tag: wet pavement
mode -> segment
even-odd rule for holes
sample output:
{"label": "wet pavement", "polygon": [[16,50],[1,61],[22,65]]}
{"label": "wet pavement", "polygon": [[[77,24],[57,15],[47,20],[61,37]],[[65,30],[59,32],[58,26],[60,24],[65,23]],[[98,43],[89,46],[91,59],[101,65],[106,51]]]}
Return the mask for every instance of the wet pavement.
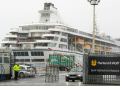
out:
{"label": "wet pavement", "polygon": [[[68,73],[64,72],[60,72],[59,77],[59,81],[53,82],[46,82],[44,81],[45,77],[46,76],[38,76],[38,75],[37,73],[36,77],[26,78],[21,78],[18,80],[7,80],[4,82],[0,82],[0,86],[104,86],[104,85],[91,85],[93,84],[88,85],[81,83],[83,82],[78,81],[72,82],[73,81],[66,82],[65,79],[65,75]],[[106,85],[105,86],[109,86],[110,85]],[[116,85],[112,85],[110,86],[114,86]]]}

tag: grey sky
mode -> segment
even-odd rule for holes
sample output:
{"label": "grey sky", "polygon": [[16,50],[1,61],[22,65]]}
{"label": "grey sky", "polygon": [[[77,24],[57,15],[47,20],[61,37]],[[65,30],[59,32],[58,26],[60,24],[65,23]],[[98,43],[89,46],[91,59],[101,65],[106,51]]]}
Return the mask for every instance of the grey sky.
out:
{"label": "grey sky", "polygon": [[[73,27],[82,31],[88,32],[92,32],[93,26],[93,6],[86,0],[0,0],[0,33],[1,31],[0,38],[0,45],[3,38],[4,40],[5,34],[7,34],[10,30],[12,28],[18,28],[19,26],[20,25],[28,23],[37,22],[39,21],[39,15],[38,10],[42,10],[45,2],[49,2],[53,3],[56,8],[58,8],[58,10],[63,20],[68,24]],[[104,31],[106,35],[109,35],[113,37],[114,38],[120,38],[120,10],[119,12],[120,6],[120,0],[101,0],[101,2],[96,7],[97,21],[98,29],[99,27],[100,31]]]}

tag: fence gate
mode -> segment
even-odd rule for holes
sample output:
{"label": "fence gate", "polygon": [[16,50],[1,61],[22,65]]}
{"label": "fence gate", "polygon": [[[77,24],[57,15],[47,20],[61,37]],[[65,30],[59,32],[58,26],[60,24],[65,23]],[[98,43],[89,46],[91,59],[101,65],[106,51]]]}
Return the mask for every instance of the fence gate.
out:
{"label": "fence gate", "polygon": [[86,84],[90,84],[88,83],[95,84],[120,84],[120,55],[116,54],[117,55],[113,54],[115,55],[101,55],[95,54],[91,54],[89,55],[84,55],[83,60],[84,61],[83,66],[83,72],[84,70],[83,79],[83,83]]}
{"label": "fence gate", "polygon": [[59,66],[54,66],[48,65],[50,66],[46,66],[46,73],[45,78],[45,82],[49,82],[58,81],[59,79]]}

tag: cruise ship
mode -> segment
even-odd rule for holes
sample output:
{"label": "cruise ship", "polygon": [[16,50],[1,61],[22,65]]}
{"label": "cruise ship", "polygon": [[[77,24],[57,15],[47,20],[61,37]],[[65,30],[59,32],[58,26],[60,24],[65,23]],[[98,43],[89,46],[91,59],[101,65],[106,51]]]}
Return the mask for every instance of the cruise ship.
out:
{"label": "cruise ship", "polygon": [[[20,28],[11,28],[10,32],[8,33],[2,41],[1,46],[3,48],[7,48],[12,49],[12,53],[15,57],[16,55],[16,62],[22,62],[31,63],[35,65],[37,66],[35,67],[45,67],[46,63],[48,62],[49,56],[50,55],[54,54],[55,53],[48,48],[52,48],[53,50],[66,56],[66,55],[75,56],[75,60],[78,62],[81,62],[82,65],[82,59],[83,60],[82,56],[84,53],[88,53],[92,51],[92,43],[93,37],[92,33],[87,33],[74,28],[66,24],[62,19],[56,7],[51,3],[44,3],[44,7],[43,10],[39,10],[40,18],[38,23],[24,24],[20,26],[18,27]],[[108,55],[109,54],[116,53],[120,53],[120,41],[116,39],[113,39],[109,36],[107,36],[103,33],[99,33],[98,31],[95,36],[95,53],[104,54]]]}

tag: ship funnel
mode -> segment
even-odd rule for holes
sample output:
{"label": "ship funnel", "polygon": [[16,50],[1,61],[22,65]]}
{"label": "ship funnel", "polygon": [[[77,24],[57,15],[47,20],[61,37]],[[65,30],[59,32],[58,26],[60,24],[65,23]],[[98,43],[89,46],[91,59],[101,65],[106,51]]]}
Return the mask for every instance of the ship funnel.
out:
{"label": "ship funnel", "polygon": [[51,22],[58,23],[64,23],[64,22],[60,16],[60,15],[56,7],[54,7],[54,4],[50,3],[44,3],[44,9],[42,10],[37,11],[40,13],[40,18],[39,22],[42,23],[47,23]]}

